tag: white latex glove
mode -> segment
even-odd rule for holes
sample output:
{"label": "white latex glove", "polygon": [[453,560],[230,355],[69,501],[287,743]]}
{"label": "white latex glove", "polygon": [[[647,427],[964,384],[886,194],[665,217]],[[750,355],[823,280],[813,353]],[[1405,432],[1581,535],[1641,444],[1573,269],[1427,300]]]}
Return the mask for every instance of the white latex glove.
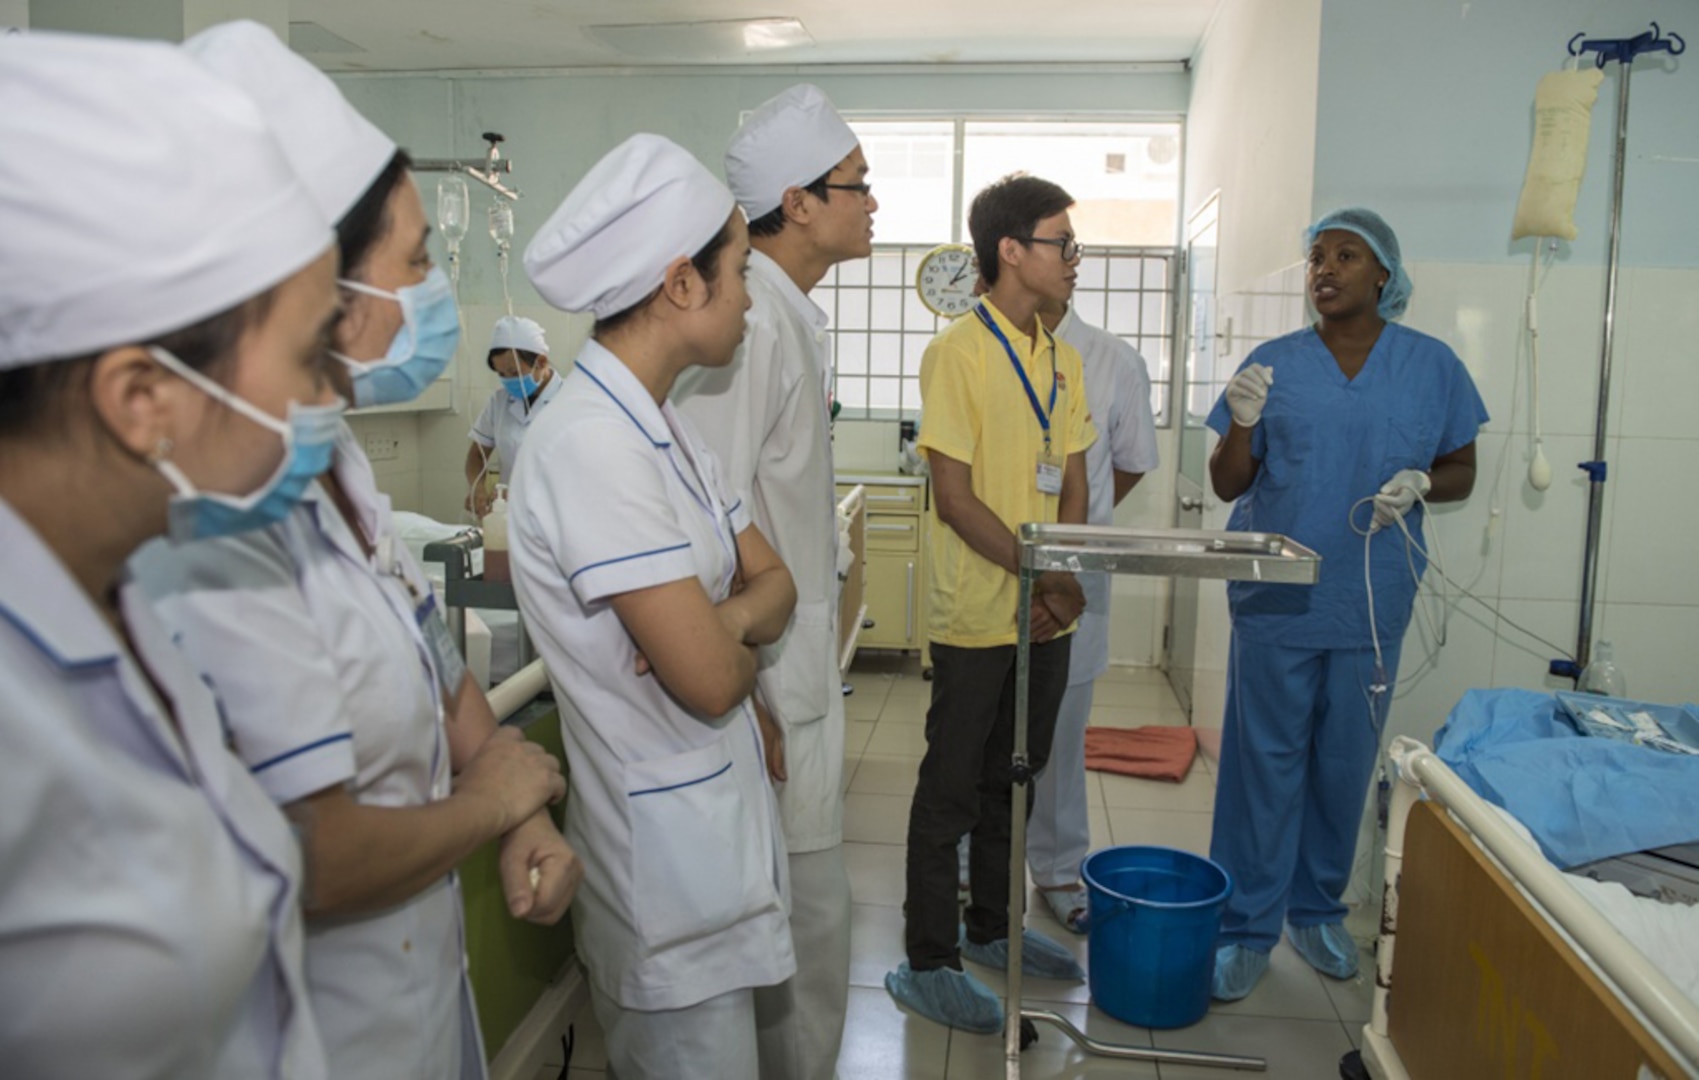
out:
{"label": "white latex glove", "polygon": [[1394,475],[1373,498],[1373,521],[1371,525],[1371,533],[1393,524],[1405,515],[1418,499],[1426,495],[1431,487],[1431,480],[1425,472],[1413,469],[1403,469]]}
{"label": "white latex glove", "polygon": [[1253,427],[1259,422],[1273,381],[1272,367],[1252,363],[1233,376],[1226,385],[1225,399],[1234,423],[1243,427]]}

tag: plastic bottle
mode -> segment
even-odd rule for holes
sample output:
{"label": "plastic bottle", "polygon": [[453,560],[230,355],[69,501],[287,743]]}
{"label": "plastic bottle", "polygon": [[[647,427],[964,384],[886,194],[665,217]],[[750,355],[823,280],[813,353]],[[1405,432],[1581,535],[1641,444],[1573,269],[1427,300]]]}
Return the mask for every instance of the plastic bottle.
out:
{"label": "plastic bottle", "polygon": [[1595,647],[1591,660],[1582,672],[1577,688],[1585,692],[1620,698],[1627,697],[1626,678],[1614,662],[1611,643],[1607,640],[1600,640]]}
{"label": "plastic bottle", "polygon": [[484,538],[484,581],[506,583],[511,581],[509,557],[507,503],[505,486],[500,486],[488,512],[481,521]]}

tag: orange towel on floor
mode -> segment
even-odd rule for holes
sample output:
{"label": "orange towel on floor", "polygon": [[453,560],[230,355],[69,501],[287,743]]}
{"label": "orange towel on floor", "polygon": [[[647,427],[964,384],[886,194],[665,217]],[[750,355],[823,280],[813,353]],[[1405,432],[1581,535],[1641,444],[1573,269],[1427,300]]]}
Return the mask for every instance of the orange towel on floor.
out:
{"label": "orange towel on floor", "polygon": [[1151,725],[1132,729],[1088,727],[1085,733],[1085,767],[1089,769],[1137,777],[1181,782],[1187,775],[1197,751],[1197,738],[1193,728]]}

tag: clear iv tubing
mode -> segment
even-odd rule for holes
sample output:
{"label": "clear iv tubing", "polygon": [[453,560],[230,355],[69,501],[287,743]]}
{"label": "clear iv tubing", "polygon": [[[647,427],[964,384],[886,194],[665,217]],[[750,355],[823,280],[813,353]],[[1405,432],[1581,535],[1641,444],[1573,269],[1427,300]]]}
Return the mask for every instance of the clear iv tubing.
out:
{"label": "clear iv tubing", "polygon": [[[1445,644],[1450,605],[1443,586],[1448,586],[1481,606],[1513,629],[1566,657],[1571,656],[1565,649],[1510,619],[1491,604],[1448,576],[1431,508],[1424,498],[1418,496],[1417,501],[1424,509],[1424,522],[1434,533],[1433,552],[1429,552],[1410,530],[1406,519],[1401,516],[1396,523],[1404,537],[1407,563],[1419,594],[1422,580],[1415,570],[1414,555],[1418,553],[1428,559],[1442,586],[1435,586],[1440,612],[1437,625],[1432,615],[1418,604],[1416,610],[1440,647]],[[1384,664],[1375,611],[1370,556],[1373,531],[1358,527],[1354,520],[1358,509],[1373,502],[1373,496],[1368,496],[1355,502],[1350,511],[1350,527],[1365,539],[1364,574],[1372,645],[1376,658],[1378,680],[1385,681]]]}
{"label": "clear iv tubing", "polygon": [[1539,335],[1537,313],[1537,297],[1542,281],[1540,270],[1540,254],[1542,245],[1537,243],[1531,258],[1529,286],[1525,307],[1526,324],[1530,349],[1530,390],[1533,434],[1533,453],[1528,472],[1529,484],[1538,491],[1546,491],[1550,486],[1552,477],[1549,463],[1544,454],[1540,396]]}

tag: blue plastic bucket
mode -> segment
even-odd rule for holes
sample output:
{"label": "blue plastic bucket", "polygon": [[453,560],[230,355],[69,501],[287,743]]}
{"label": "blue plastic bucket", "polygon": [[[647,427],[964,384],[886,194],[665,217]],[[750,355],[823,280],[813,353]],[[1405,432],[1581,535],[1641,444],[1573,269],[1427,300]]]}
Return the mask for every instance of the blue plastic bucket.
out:
{"label": "blue plastic bucket", "polygon": [[1233,888],[1230,876],[1216,863],[1188,852],[1156,846],[1120,846],[1089,854],[1081,869],[1089,894],[1089,986],[1095,1005],[1124,1023],[1153,1028],[1179,1028],[1196,1022],[1208,1012],[1220,915]]}

